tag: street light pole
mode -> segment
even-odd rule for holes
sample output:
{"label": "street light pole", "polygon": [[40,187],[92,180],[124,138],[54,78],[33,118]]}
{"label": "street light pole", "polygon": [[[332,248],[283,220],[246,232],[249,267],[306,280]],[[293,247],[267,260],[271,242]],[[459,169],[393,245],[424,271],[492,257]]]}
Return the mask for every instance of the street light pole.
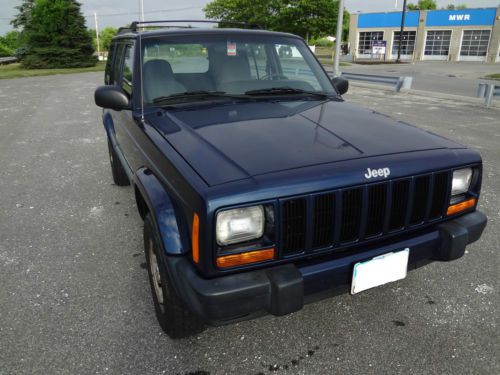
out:
{"label": "street light pole", "polygon": [[405,19],[407,4],[407,0],[404,0],[403,5],[402,17],[401,22],[400,36],[399,40],[398,51],[397,63],[400,63],[401,61],[401,49],[403,37],[403,33],[405,24]]}
{"label": "street light pole", "polygon": [[342,40],[343,20],[344,4],[344,0],[338,0],[338,18],[337,25],[336,44],[335,49],[334,68],[333,73],[335,77],[340,76],[339,64],[340,54],[340,48]]}

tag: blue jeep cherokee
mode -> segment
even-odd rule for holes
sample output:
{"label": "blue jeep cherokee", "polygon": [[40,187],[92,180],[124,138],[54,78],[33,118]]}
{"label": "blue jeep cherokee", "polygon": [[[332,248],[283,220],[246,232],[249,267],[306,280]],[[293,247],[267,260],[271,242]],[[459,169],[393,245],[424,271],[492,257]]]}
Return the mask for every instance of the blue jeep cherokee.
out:
{"label": "blue jeep cherokee", "polygon": [[156,315],[164,331],[173,338],[189,336],[203,330],[205,324],[218,325],[249,319],[265,314],[284,315],[301,309],[305,303],[330,295],[348,292],[354,293],[406,277],[406,272],[433,261],[449,261],[463,256],[466,246],[479,238],[486,225],[486,216],[476,210],[482,175],[481,155],[449,140],[344,101],[341,96],[347,91],[348,82],[340,78],[330,79],[302,38],[289,34],[250,29],[172,27],[148,29],[135,22],[113,40],[105,74],[105,85],[96,89],[95,103],[103,108],[103,122],[107,134],[112,173],[116,185],[133,185],[139,213],[144,220],[144,246]]}

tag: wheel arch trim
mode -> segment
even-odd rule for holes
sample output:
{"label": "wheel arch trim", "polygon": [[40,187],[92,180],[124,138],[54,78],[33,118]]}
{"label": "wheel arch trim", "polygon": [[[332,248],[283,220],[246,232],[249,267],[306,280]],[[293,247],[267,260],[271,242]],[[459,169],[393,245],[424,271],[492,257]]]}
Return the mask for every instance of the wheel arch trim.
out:
{"label": "wheel arch trim", "polygon": [[180,219],[180,215],[175,208],[174,205],[167,192],[153,173],[149,170],[145,168],[140,168],[134,175],[133,181],[136,188],[141,195],[147,209],[151,214],[152,219],[160,237],[161,244],[163,248],[163,253],[171,255],[180,255],[189,252],[189,244],[182,232],[183,227]]}

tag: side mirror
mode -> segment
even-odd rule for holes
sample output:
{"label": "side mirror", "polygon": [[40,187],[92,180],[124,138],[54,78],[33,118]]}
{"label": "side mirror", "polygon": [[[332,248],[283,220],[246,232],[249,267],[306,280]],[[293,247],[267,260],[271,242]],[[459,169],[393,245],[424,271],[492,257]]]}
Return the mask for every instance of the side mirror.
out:
{"label": "side mirror", "polygon": [[336,77],[332,79],[332,82],[335,87],[339,92],[342,95],[346,93],[348,91],[349,87],[349,81],[343,78],[339,77]]}
{"label": "side mirror", "polygon": [[130,105],[129,100],[127,96],[121,88],[117,86],[105,85],[107,86],[101,86],[96,89],[94,97],[96,105],[103,108],[107,108],[119,111],[125,109],[129,109]]}

